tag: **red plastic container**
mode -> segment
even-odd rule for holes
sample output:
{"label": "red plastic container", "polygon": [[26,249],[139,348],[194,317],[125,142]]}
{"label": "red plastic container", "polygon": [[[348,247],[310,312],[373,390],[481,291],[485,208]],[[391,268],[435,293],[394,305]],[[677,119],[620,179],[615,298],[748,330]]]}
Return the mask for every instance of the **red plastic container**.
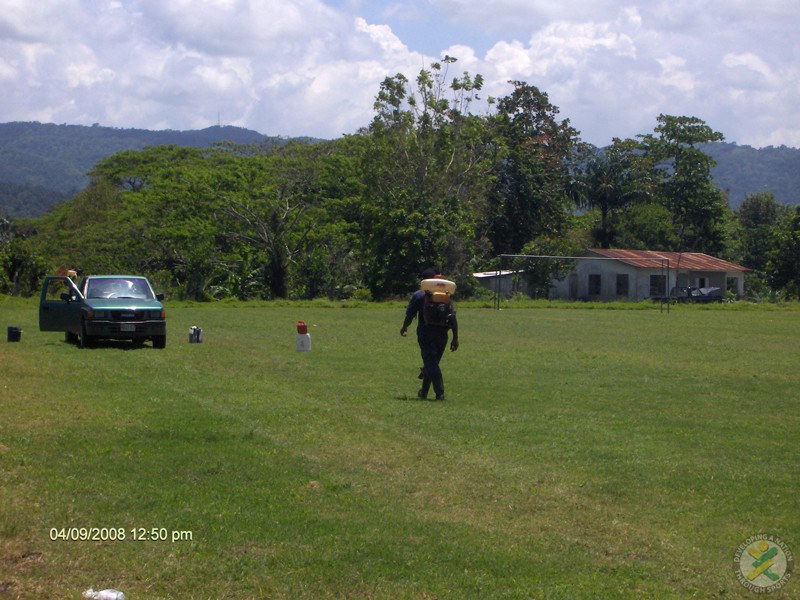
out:
{"label": "red plastic container", "polygon": [[307,334],[308,332],[307,326],[305,322],[303,321],[298,321],[297,324],[297,333],[300,334]]}

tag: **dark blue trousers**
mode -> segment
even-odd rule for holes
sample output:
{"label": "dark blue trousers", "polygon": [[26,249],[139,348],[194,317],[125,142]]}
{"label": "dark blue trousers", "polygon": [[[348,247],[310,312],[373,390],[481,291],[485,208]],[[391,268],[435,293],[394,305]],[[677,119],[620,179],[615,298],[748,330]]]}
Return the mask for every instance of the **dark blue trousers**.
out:
{"label": "dark blue trousers", "polygon": [[417,336],[423,362],[423,380],[421,392],[422,397],[427,395],[432,384],[437,397],[444,396],[444,387],[443,378],[439,363],[446,349],[448,341],[448,327],[429,325],[423,325],[417,329]]}

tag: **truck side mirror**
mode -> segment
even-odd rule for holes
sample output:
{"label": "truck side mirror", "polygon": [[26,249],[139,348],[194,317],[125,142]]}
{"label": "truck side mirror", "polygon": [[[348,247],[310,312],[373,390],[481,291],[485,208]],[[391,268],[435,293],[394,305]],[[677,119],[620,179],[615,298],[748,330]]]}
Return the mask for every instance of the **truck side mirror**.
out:
{"label": "truck side mirror", "polygon": [[61,300],[68,302],[69,302],[72,300],[72,296],[68,293],[61,293],[60,296]]}

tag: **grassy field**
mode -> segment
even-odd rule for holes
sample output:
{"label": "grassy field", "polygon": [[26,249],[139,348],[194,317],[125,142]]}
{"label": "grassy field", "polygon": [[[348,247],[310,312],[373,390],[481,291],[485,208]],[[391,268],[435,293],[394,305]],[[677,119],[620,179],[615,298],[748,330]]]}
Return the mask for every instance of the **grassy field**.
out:
{"label": "grassy field", "polygon": [[[112,343],[84,351],[64,342],[62,334],[38,332],[35,302],[0,298],[0,325],[22,327],[20,343],[0,342],[0,598],[78,598],[87,587],[122,589],[130,600],[162,598],[417,598],[421,599],[510,598],[750,598],[734,577],[733,557],[738,545],[754,533],[774,533],[800,553],[800,353],[800,309],[674,306],[672,310],[610,310],[600,306],[492,310],[461,306],[461,349],[444,357],[446,402],[417,401],[419,355],[414,337],[400,338],[403,305],[344,307],[322,304],[168,304],[169,337],[166,350]],[[295,352],[295,322],[309,323],[312,352]],[[771,598],[800,598],[800,581],[792,580]],[[203,344],[187,343],[192,324],[204,329]]]}

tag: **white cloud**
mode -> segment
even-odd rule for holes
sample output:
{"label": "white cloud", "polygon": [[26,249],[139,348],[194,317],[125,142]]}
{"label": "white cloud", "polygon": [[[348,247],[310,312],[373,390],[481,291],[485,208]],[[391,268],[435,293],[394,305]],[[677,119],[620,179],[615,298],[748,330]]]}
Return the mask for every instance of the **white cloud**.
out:
{"label": "white cloud", "polygon": [[508,42],[500,41],[486,55],[487,68],[490,64],[494,75],[492,79],[497,86],[508,80],[518,79],[521,74],[534,77],[545,74],[544,64],[536,65],[529,49],[517,41]]}
{"label": "white cloud", "polygon": [[760,84],[774,85],[780,82],[776,81],[773,71],[766,62],[754,53],[747,52],[747,53],[738,54],[730,53],[725,55],[723,59],[723,66],[731,70],[730,76],[733,81],[739,82],[745,79],[749,79],[754,75],[758,76],[754,79]]}
{"label": "white cloud", "polygon": [[383,25],[370,25],[363,19],[358,18],[355,23],[355,29],[356,33],[363,33],[382,50],[384,54],[388,54],[390,56],[407,55],[409,52],[408,48],[394,35],[390,27]]}
{"label": "white cloud", "polygon": [[653,81],[654,84],[659,82],[663,85],[671,86],[684,93],[690,93],[694,91],[695,87],[695,83],[693,75],[686,67],[686,61],[684,58],[672,55],[667,56],[656,60],[661,67],[661,72],[657,78]]}
{"label": "white cloud", "polygon": [[12,82],[16,80],[18,76],[19,70],[14,62],[1,58],[0,59],[0,81]]}
{"label": "white cloud", "polygon": [[411,80],[419,70],[446,53],[459,59],[450,74],[483,74],[486,83],[483,95],[502,96],[510,92],[509,79],[523,80],[542,89],[591,143],[606,144],[614,136],[626,137],[651,131],[660,112],[698,116],[739,144],[799,144],[800,46],[796,40],[800,11],[796,0],[709,0],[699,3],[694,0],[561,0],[496,0],[490,3],[467,0],[200,0],[47,0],[4,0],[0,21],[0,120],[35,120],[134,127],[181,129],[203,127],[222,121],[272,134],[335,137],[370,123],[373,101],[383,78],[403,71]]}
{"label": "white cloud", "polygon": [[443,13],[450,15],[455,19],[499,31],[510,28],[515,29],[525,25],[531,28],[538,28],[551,21],[568,20],[586,21],[600,19],[619,10],[619,0],[562,0],[558,1],[548,0],[494,0],[490,2],[476,2],[472,0],[431,0],[432,4],[438,6]]}

